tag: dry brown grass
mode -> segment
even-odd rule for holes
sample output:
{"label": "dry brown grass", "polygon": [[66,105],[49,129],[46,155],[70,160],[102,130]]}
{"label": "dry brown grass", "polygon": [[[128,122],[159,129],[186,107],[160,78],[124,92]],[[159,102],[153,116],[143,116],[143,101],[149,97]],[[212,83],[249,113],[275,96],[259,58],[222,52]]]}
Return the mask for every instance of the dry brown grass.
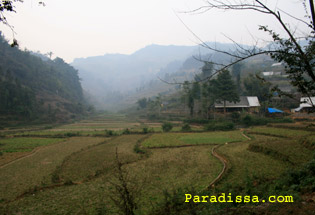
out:
{"label": "dry brown grass", "polygon": [[152,201],[154,205],[163,199],[163,191],[167,190],[170,191],[182,188],[189,188],[194,187],[197,191],[206,188],[210,183],[219,173],[222,167],[221,163],[211,155],[212,146],[201,146],[199,147],[174,148],[172,149],[156,149],[149,151],[152,153],[148,159],[145,159],[135,163],[125,166],[126,171],[130,173],[132,178],[139,181],[139,186],[142,186],[141,198],[143,205],[140,206],[145,212],[147,208],[150,208]]}
{"label": "dry brown grass", "polygon": [[69,155],[84,148],[98,143],[104,141],[104,138],[85,138],[72,138],[67,141],[45,147],[32,155],[33,156],[26,157],[6,166],[0,170],[1,174],[0,175],[0,199],[10,200],[30,189],[32,189],[36,186],[40,187],[40,186],[51,183],[51,174],[57,166],[61,164],[64,158]]}
{"label": "dry brown grass", "polygon": [[219,153],[224,156],[228,159],[228,173],[224,178],[223,176],[223,181],[232,184],[236,186],[245,184],[246,177],[253,177],[269,179],[274,179],[280,176],[290,165],[289,163],[282,161],[274,159],[267,155],[260,153],[252,152],[248,150],[248,143],[243,142],[237,143],[225,145],[218,149]]}
{"label": "dry brown grass", "polygon": [[105,143],[77,153],[70,157],[64,164],[61,169],[60,175],[62,179],[66,180],[79,181],[83,180],[88,177],[92,177],[98,174],[103,174],[109,171],[111,171],[114,165],[115,157],[115,151],[117,146],[120,159],[124,163],[129,162],[133,162],[140,159],[140,155],[133,152],[133,148],[135,144],[139,139],[144,137],[144,135],[128,135],[126,136],[121,136],[114,139]]}

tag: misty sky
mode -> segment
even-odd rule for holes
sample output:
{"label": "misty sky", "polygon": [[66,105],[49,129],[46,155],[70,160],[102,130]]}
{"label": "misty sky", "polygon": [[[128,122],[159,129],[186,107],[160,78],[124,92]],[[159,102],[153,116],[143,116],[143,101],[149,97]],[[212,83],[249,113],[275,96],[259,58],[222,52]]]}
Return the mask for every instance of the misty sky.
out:
{"label": "misty sky", "polygon": [[[5,14],[10,24],[14,26],[16,37],[20,44],[21,48],[25,47],[30,50],[46,53],[50,51],[70,63],[74,58],[101,55],[108,53],[117,53],[130,54],[139,49],[151,44],[172,45],[196,45],[199,41],[189,32],[176,15],[177,14],[188,27],[204,41],[229,42],[225,35],[241,43],[249,44],[253,42],[252,36],[263,39],[268,39],[267,34],[257,31],[259,24],[271,26],[276,28],[278,26],[272,17],[252,12],[220,12],[212,10],[202,14],[180,13],[189,11],[205,5],[205,1],[197,0],[90,0],[44,0],[46,7],[38,6],[38,1],[32,0],[25,0],[24,3],[16,3],[16,14],[10,13]],[[298,17],[303,19],[305,12],[300,0],[270,0],[265,2],[272,3],[272,8],[278,7]],[[4,32],[8,39],[12,39],[12,34],[9,28],[1,24],[0,30]],[[305,29],[302,24],[297,25],[295,20],[292,26],[301,29]],[[287,17],[284,13],[282,17]]]}

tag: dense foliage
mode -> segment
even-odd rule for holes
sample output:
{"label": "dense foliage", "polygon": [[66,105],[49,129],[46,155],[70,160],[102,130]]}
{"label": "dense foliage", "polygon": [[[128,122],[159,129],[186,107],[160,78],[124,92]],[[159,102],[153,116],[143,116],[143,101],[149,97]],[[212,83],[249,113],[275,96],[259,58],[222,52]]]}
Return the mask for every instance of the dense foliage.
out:
{"label": "dense foliage", "polygon": [[12,115],[27,118],[37,117],[45,112],[50,114],[59,108],[59,112],[66,111],[73,113],[81,113],[83,110],[83,104],[84,102],[82,89],[77,71],[68,64],[64,62],[60,57],[53,60],[48,59],[44,60],[34,55],[28,51],[22,51],[15,47],[12,48],[5,39],[1,36],[0,41],[0,115]]}

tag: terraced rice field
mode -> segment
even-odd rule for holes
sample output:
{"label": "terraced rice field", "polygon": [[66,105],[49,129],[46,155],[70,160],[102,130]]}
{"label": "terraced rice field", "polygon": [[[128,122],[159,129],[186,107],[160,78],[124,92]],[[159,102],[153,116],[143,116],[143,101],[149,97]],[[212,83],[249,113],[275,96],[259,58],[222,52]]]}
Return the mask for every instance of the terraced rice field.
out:
{"label": "terraced rice field", "polygon": [[181,146],[190,145],[219,144],[223,144],[229,142],[238,142],[248,140],[238,131],[229,131],[225,132],[216,132],[194,133],[178,133],[160,134],[156,134],[152,135],[152,137],[148,139],[143,142],[142,146],[151,148],[154,147],[164,147]]}
{"label": "terraced rice field", "polygon": [[[254,184],[258,181],[264,180],[271,181],[279,177],[286,169],[297,167],[308,161],[312,156],[312,150],[304,146],[300,139],[305,138],[312,143],[314,135],[309,131],[297,130],[285,128],[256,127],[246,130],[252,139],[246,138],[241,130],[214,132],[183,133],[181,132],[119,135],[108,137],[91,137],[91,132],[105,132],[103,131],[81,131],[85,136],[61,138],[40,138],[36,137],[0,139],[0,149],[6,154],[17,154],[20,158],[0,167],[0,213],[28,215],[54,214],[100,214],[101,210],[106,210],[108,214],[116,214],[120,212],[113,200],[118,196],[117,184],[122,183],[119,179],[119,174],[124,175],[128,189],[137,198],[139,214],[149,214],[165,201],[165,191],[171,193],[179,189],[192,189],[198,191],[204,191],[225,167],[227,167],[219,181],[215,183],[215,187],[222,188],[228,185],[243,187],[250,182]],[[97,118],[60,127],[64,131],[49,130],[32,132],[51,134],[58,132],[71,132],[73,127],[96,127],[108,123],[117,124],[117,128],[122,130],[131,124],[138,126],[137,122],[124,123],[128,120],[119,115],[117,122],[111,116],[101,119]],[[218,158],[213,156],[213,150],[225,160],[224,166]],[[10,136],[21,134],[21,130]],[[120,162],[122,171],[117,170]],[[135,129],[141,129],[142,123],[139,128],[133,127]],[[155,128],[160,129],[157,124]]]}

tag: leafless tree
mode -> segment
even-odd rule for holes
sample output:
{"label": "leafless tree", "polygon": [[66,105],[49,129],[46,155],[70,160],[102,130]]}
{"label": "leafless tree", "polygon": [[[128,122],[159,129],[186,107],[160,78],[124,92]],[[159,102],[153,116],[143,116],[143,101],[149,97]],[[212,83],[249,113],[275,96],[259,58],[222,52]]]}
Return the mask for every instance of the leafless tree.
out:
{"label": "leafless tree", "polygon": [[[273,9],[261,0],[209,0],[204,3],[206,4],[188,13],[205,13],[211,10],[218,10],[227,11],[231,10],[236,11],[252,11],[273,17],[276,22],[280,25],[282,29],[272,30],[267,26],[258,24],[259,29],[269,34],[273,42],[266,48],[262,48],[258,47],[258,41],[249,48],[238,43],[232,38],[227,38],[235,44],[235,50],[231,51],[218,49],[207,44],[183,22],[182,22],[186,27],[195,37],[199,42],[201,46],[210,50],[215,53],[219,53],[230,57],[232,60],[227,63],[219,63],[206,59],[208,60],[198,59],[204,62],[206,61],[214,65],[214,72],[200,81],[205,81],[210,79],[218,73],[227,69],[233,65],[253,57],[260,55],[268,55],[275,60],[284,64],[291,84],[296,87],[299,92],[305,96],[310,97],[315,95],[315,76],[314,72],[315,60],[315,43],[314,39],[315,33],[315,17],[313,0],[301,0],[305,10],[305,18],[299,18],[280,9]],[[296,29],[292,29],[291,27],[282,15],[284,14],[288,18],[293,19],[305,26],[309,32],[301,38],[296,33]],[[307,45],[303,47],[299,42],[300,39],[307,40]],[[280,37],[279,31],[285,31],[285,37]],[[171,84],[182,84],[174,82]],[[275,89],[281,92],[277,87]]]}

